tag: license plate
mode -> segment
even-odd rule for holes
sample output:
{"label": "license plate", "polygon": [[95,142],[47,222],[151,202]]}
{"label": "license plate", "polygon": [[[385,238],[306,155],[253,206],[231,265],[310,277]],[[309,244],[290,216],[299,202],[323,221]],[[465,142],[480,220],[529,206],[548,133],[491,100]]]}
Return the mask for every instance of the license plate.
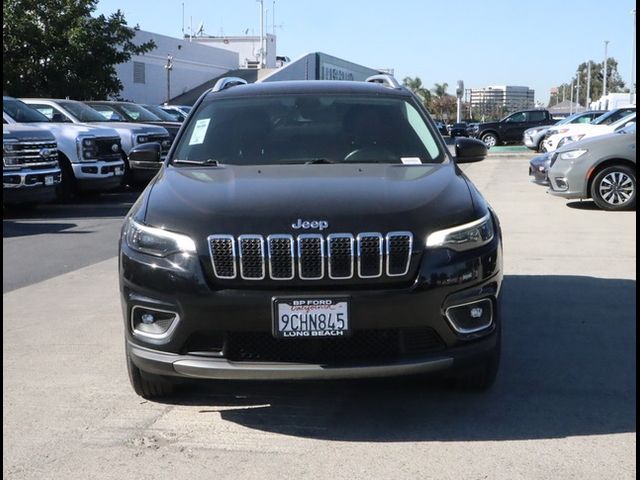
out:
{"label": "license plate", "polygon": [[297,338],[344,337],[349,335],[349,300],[344,297],[315,297],[311,298],[273,298],[273,318],[274,324],[273,333],[276,338]]}
{"label": "license plate", "polygon": [[44,178],[44,182],[46,186],[50,186],[54,184],[54,177],[52,176],[45,176]]}
{"label": "license plate", "polygon": [[116,176],[123,175],[124,171],[125,170],[121,167],[116,167],[114,170],[114,175]]}

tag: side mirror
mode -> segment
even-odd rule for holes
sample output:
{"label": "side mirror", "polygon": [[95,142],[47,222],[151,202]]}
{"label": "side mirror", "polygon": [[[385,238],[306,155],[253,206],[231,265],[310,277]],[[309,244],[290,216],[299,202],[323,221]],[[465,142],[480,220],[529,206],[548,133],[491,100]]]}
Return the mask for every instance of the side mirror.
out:
{"label": "side mirror", "polygon": [[488,150],[485,144],[480,140],[462,137],[457,137],[455,144],[455,154],[457,163],[469,163],[481,161],[488,155]]}
{"label": "side mirror", "polygon": [[161,159],[161,145],[155,141],[151,143],[147,143],[141,144],[131,149],[129,153],[129,163],[142,162],[149,162],[160,163]]}

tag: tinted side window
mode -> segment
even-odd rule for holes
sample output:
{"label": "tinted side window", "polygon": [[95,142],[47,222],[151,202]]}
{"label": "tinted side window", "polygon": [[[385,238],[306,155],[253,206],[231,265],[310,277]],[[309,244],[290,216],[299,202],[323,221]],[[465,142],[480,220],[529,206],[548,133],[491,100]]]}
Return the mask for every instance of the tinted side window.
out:
{"label": "tinted side window", "polygon": [[534,122],[543,121],[547,118],[546,117],[545,112],[541,111],[531,111],[533,112],[528,112],[528,121]]}
{"label": "tinted side window", "polygon": [[514,114],[506,119],[506,122],[513,123],[519,123],[527,121],[527,116],[525,112],[520,112],[515,114]]}

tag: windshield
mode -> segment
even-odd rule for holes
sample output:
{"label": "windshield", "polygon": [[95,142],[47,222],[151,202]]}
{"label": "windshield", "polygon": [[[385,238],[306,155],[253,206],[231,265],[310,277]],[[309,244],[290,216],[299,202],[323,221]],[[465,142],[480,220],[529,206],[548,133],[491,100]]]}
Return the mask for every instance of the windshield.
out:
{"label": "windshield", "polygon": [[95,110],[88,106],[80,102],[64,101],[59,101],[59,105],[80,121],[83,122],[103,122],[108,121]]}
{"label": "windshield", "polygon": [[613,110],[606,113],[594,119],[591,123],[595,125],[608,125],[630,114],[635,112],[635,108],[625,109]]}
{"label": "windshield", "polygon": [[198,161],[215,160],[220,163],[240,165],[292,164],[297,163],[426,163],[441,162],[446,158],[431,130],[417,109],[407,99],[358,95],[318,95],[290,94],[205,101],[192,115],[185,133],[181,136],[174,158],[179,160]]}
{"label": "windshield", "polygon": [[18,123],[31,122],[49,122],[48,118],[36,110],[30,107],[26,104],[16,99],[3,97],[3,111]]}
{"label": "windshield", "polygon": [[151,105],[144,105],[143,107],[150,112],[155,115],[161,120],[166,121],[175,122],[176,118],[165,111],[161,108],[157,106]]}
{"label": "windshield", "polygon": [[131,103],[120,104],[121,112],[131,121],[137,122],[154,121],[160,121],[161,119],[143,107],[139,105]]}

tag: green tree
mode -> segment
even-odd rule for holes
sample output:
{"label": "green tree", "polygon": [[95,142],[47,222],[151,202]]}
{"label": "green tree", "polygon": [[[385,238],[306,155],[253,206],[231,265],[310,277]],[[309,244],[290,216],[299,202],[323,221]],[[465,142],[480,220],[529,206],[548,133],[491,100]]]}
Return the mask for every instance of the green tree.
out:
{"label": "green tree", "polygon": [[413,78],[411,77],[405,77],[403,80],[403,85],[417,95],[422,101],[426,108],[430,109],[431,99],[431,93],[428,89],[424,87],[420,78],[418,77]]}
{"label": "green tree", "polygon": [[129,28],[121,10],[108,16],[100,15],[94,18],[90,15],[95,11],[98,0],[3,0],[3,93],[16,96],[67,97],[79,99],[104,98],[117,95],[123,87],[116,74],[115,66],[128,61],[133,55],[146,53],[156,46],[152,41],[137,45],[132,42],[138,27]]}
{"label": "green tree", "polygon": [[[565,98],[567,101],[571,99],[571,86],[573,82],[574,94],[574,101],[583,106],[587,106],[588,96],[587,88],[588,72],[588,65],[591,64],[591,82],[590,86],[591,90],[590,95],[592,101],[598,100],[603,95],[604,62],[597,63],[591,60],[580,64],[576,69],[576,73],[570,81],[559,86],[557,95],[552,95],[550,99],[550,107],[562,101],[563,93],[564,88]],[[618,62],[615,58],[611,57],[607,59],[607,93],[616,93],[628,91],[618,71]],[[577,93],[578,78],[580,85],[579,99],[576,97]]]}
{"label": "green tree", "polygon": [[434,94],[436,98],[440,98],[448,95],[446,91],[448,87],[448,83],[435,83],[433,88],[432,91]]}

